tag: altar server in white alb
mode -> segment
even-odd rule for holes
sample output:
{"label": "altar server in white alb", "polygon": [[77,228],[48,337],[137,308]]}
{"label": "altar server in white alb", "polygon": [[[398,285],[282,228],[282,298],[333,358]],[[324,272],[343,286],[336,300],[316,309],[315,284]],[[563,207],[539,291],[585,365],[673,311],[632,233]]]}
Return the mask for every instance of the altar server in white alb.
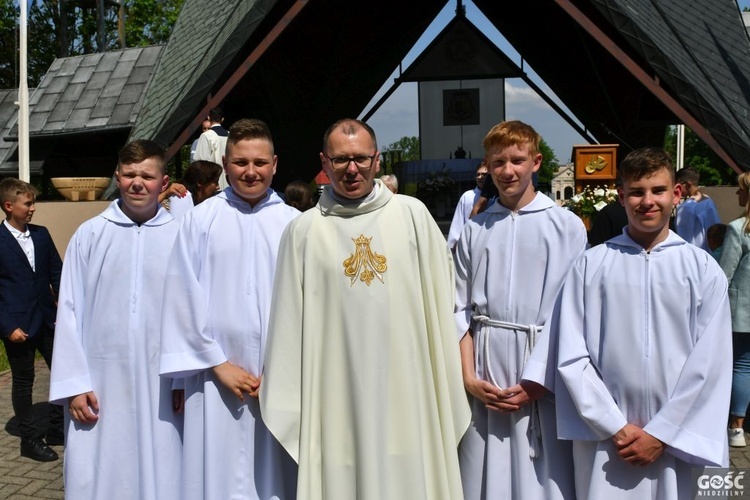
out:
{"label": "altar server in white alb", "polygon": [[185,215],[171,256],[166,279],[162,333],[161,374],[185,379],[185,430],[182,499],[289,499],[295,496],[296,467],[293,461],[269,432],[261,418],[257,396],[263,370],[272,287],[279,243],[284,227],[300,213],[286,204],[269,186],[278,165],[270,131],[263,121],[242,119],[230,127],[224,163],[231,187],[200,204]]}
{"label": "altar server in white alb", "polygon": [[434,500],[462,498],[456,447],[469,422],[469,413],[460,377],[460,361],[451,319],[453,288],[451,259],[441,232],[423,204],[414,198],[392,194],[375,176],[381,167],[374,130],[359,120],[343,119],[330,126],[324,136],[321,164],[333,183],[323,193],[318,205],[290,224],[282,238],[274,290],[264,382],[261,387],[262,412],[269,427],[299,464],[298,496],[300,500]]}
{"label": "altar server in white alb", "polygon": [[486,163],[483,160],[476,170],[476,187],[463,193],[458,202],[456,207],[447,238],[448,247],[453,251],[458,240],[466,223],[469,219],[473,208],[480,196],[485,182],[490,182]]}
{"label": "altar server in white alb", "polygon": [[732,370],[732,335],[726,277],[710,254],[688,243],[669,230],[669,215],[682,194],[669,156],[659,148],[635,150],[622,161],[619,171],[622,183],[617,192],[629,219],[623,234],[587,251],[568,272],[553,327],[559,342],[558,372],[562,380],[556,386],[559,437],[573,441],[576,487],[578,499],[692,499],[693,493],[692,469],[697,466],[728,466],[728,448],[725,417],[729,406]]}
{"label": "altar server in white alb", "polygon": [[50,401],[65,405],[66,429],[64,468],[65,497],[70,500],[131,499],[156,500],[180,499],[181,441],[182,418],[173,407],[171,381],[158,376],[160,336],[159,332],[165,270],[178,225],[158,201],[158,195],[168,184],[163,150],[153,141],[137,140],[128,144],[120,151],[116,177],[120,195],[102,214],[82,224],[69,243],[63,264],[50,384]]}
{"label": "altar server in white alb", "polygon": [[569,444],[558,442],[555,427],[554,402],[545,387],[552,388],[548,375],[546,344],[538,340],[569,267],[586,248],[586,231],[580,219],[533,189],[532,176],[540,167],[542,159],[539,149],[540,136],[531,126],[519,121],[507,121],[494,126],[484,138],[485,158],[491,179],[498,188],[498,201],[483,212],[467,222],[456,248],[456,297],[455,316],[460,342],[465,387],[472,397],[472,423],[462,441],[459,454],[465,499],[471,500],[504,498],[520,500],[574,498]]}

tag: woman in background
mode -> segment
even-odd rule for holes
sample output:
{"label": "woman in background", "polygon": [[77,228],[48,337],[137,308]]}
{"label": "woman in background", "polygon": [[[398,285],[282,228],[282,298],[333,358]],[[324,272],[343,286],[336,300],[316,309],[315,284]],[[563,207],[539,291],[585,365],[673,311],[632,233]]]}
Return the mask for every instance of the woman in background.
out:
{"label": "woman in background", "polygon": [[[199,160],[190,164],[184,173],[182,183],[187,191],[184,195],[180,196],[180,192],[176,192],[168,197],[168,209],[175,219],[179,219],[189,210],[194,206],[217,194],[219,190],[219,179],[223,171],[221,166],[212,162],[203,160]],[[175,183],[170,187],[170,191],[174,191],[173,187],[180,185]]]}
{"label": "woman in background", "polygon": [[314,206],[312,199],[312,194],[308,184],[300,180],[296,180],[288,184],[284,192],[284,197],[286,204],[291,206],[303,212]]}
{"label": "woman in background", "polygon": [[750,172],[744,172],[738,176],[739,188],[737,192],[739,204],[744,207],[744,216],[733,221],[728,225],[724,241],[720,264],[726,275],[729,285],[729,296],[731,309],[734,352],[734,363],[730,410],[730,419],[728,433],[729,445],[735,447],[744,447],[746,442],[743,425],[750,398],[750,260],[748,256],[750,252]]}

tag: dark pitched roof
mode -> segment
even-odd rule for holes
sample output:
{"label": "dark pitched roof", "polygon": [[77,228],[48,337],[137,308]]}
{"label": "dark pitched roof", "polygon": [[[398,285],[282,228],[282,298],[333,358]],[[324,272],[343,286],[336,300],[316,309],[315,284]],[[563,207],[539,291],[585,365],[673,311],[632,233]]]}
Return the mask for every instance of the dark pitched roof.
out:
{"label": "dark pitched roof", "polygon": [[[400,0],[382,0],[375,5],[369,2],[303,2],[292,0],[207,2],[203,0],[186,0],[151,86],[131,138],[151,138],[165,146],[170,146],[198,115],[209,96],[216,93],[272,31],[281,29],[281,34],[269,45],[247,73],[221,103],[229,124],[241,117],[256,117],[267,122],[274,134],[274,141],[284,165],[277,177],[312,177],[319,168],[317,157],[321,138],[327,126],[338,118],[358,115],[412,47],[443,6],[443,2],[404,2]],[[289,24],[280,21],[300,4],[304,5]]]}
{"label": "dark pitched roof", "polygon": [[0,92],[0,167],[16,150],[17,143],[13,141],[6,141],[5,137],[16,120],[18,108],[15,103],[17,101],[18,89],[2,89]]}
{"label": "dark pitched roof", "polygon": [[[29,134],[31,138],[45,136],[131,128],[140,110],[144,94],[163,47],[158,45],[55,59],[36,90],[30,94]],[[18,132],[15,123],[7,135],[15,139]]]}
{"label": "dark pitched roof", "polygon": [[[12,160],[17,150],[18,143],[5,139],[11,128],[16,123],[18,108],[16,104],[18,92],[18,89],[0,89],[0,175],[16,175],[18,171],[18,161]],[[40,172],[42,165],[42,161],[30,161],[30,172],[36,174]],[[34,88],[28,91],[33,92]]]}
{"label": "dark pitched roof", "polygon": [[183,6],[149,90],[140,116],[131,134],[131,139],[148,138],[167,146],[195,114],[231,61],[263,20],[270,9],[277,2],[270,0],[254,0],[210,2],[203,0],[185,0]]}
{"label": "dark pitched roof", "polygon": [[733,157],[746,168],[750,166],[750,45],[737,4],[732,0],[684,0],[680,2],[655,2],[651,0],[619,0],[607,2],[597,0],[597,7],[623,35],[633,48],[647,60],[665,86],[669,87],[687,109],[701,122]]}
{"label": "dark pitched roof", "polygon": [[[749,74],[750,46],[735,0],[686,0],[678,2],[647,0],[530,0],[524,2],[495,2],[491,0],[475,0],[475,3],[600,142],[621,143],[625,150],[662,143],[665,125],[680,123],[673,112],[661,102],[619,61],[613,56],[581,25],[576,22],[560,5],[571,4],[586,16],[710,132],[712,136],[734,160],[745,168],[750,168]],[[532,11],[534,28],[531,36],[527,25],[516,20],[530,18]]]}
{"label": "dark pitched roof", "polygon": [[[334,119],[359,114],[444,5],[444,1],[416,2],[389,1],[347,3],[345,10],[339,2],[299,2],[292,0],[225,1],[186,0],[130,138],[148,137],[168,146],[194,121],[210,95],[215,94],[252,51],[261,46],[263,53],[245,76],[235,81],[223,104],[229,123],[242,116],[258,117],[269,123],[283,164],[294,166],[294,176],[315,175],[321,134]],[[623,153],[634,148],[662,143],[666,125],[678,123],[675,108],[659,100],[633,70],[636,66],[712,133],[713,137],[738,164],[750,168],[748,57],[750,46],[735,0],[686,0],[679,2],[652,0],[527,0],[521,2],[473,1],[580,121],[602,143],[621,143]],[[635,63],[627,68],[565,9],[571,5],[580,10]],[[278,25],[285,14],[301,3],[305,5],[287,26]],[[277,27],[282,33],[266,48],[260,42]]]}

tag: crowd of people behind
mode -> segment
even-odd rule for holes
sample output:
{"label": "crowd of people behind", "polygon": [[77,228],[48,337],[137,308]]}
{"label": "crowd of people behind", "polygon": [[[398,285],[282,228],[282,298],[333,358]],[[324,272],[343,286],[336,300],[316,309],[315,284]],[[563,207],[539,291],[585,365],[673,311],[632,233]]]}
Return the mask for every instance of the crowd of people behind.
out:
{"label": "crowd of people behind", "polygon": [[[135,140],[121,148],[116,174],[119,198],[75,231],[62,262],[45,228],[32,224],[35,189],[15,178],[0,181],[0,199],[6,218],[0,229],[0,326],[13,373],[13,406],[21,427],[21,455],[40,461],[57,460],[53,447],[65,443],[64,482],[67,499],[497,499],[693,499],[695,468],[728,466],[728,445],[744,446],[744,417],[750,398],[750,305],[747,298],[750,244],[750,175],[740,175],[738,195],[746,215],[725,227],[708,230],[719,219],[692,172],[676,173],[668,153],[655,147],[629,153],[619,165],[618,201],[626,220],[607,240],[591,248],[581,219],[535,190],[531,178],[541,165],[540,135],[523,121],[503,121],[484,137],[485,158],[477,171],[477,188],[462,196],[447,241],[424,205],[413,197],[399,195],[396,176],[382,176],[375,132],[363,121],[342,118],[325,130],[319,160],[331,182],[315,205],[306,182],[290,183],[282,197],[270,188],[278,163],[271,132],[260,119],[240,119],[226,131],[213,111],[181,183],[169,184],[163,150],[153,141]],[[31,410],[34,352],[38,349],[51,369],[49,400],[54,403],[46,436],[36,427]],[[729,414],[731,401],[730,431],[718,415]],[[677,234],[669,229],[677,205]],[[732,378],[732,331],[736,360]]]}

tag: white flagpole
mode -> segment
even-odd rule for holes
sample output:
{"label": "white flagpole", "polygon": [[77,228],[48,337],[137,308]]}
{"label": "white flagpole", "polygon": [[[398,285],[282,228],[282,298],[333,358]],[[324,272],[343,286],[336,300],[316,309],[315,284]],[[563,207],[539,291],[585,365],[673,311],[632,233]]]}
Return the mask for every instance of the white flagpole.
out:
{"label": "white flagpole", "polygon": [[27,18],[28,0],[20,0],[20,79],[18,93],[18,104],[19,108],[18,117],[18,130],[19,134],[18,141],[18,153],[19,179],[30,182],[29,150],[29,117],[27,71]]}
{"label": "white flagpole", "polygon": [[676,170],[681,170],[684,166],[685,132],[685,126],[682,124],[677,125],[676,134],[677,141],[676,142]]}

